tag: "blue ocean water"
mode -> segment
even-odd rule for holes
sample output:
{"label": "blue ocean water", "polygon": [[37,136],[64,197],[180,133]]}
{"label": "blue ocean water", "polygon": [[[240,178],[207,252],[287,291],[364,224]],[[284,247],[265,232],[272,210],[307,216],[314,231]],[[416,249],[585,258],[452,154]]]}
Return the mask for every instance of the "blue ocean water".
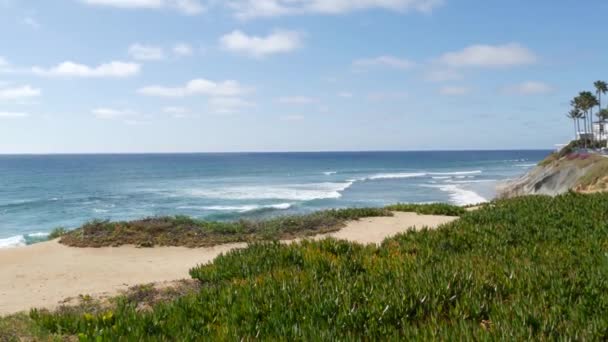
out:
{"label": "blue ocean water", "polygon": [[272,215],[301,213],[328,208],[378,206],[399,202],[423,203],[432,202],[448,202],[461,205],[481,202],[494,197],[497,182],[519,176],[547,155],[549,151],[438,151],[432,152],[260,153],[216,154],[76,155],[0,155],[0,247],[17,246],[39,241],[55,227],[74,228],[92,219],[126,220],[150,216],[182,214],[217,220],[260,217]]}

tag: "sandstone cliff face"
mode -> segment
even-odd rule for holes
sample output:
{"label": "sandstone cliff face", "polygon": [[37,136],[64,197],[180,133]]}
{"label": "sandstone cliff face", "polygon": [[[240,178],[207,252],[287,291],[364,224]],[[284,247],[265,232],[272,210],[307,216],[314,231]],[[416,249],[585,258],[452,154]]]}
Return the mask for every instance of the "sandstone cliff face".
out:
{"label": "sandstone cliff face", "polygon": [[608,159],[602,156],[585,154],[571,154],[566,156],[552,155],[542,162],[536,167],[526,174],[519,178],[500,185],[498,190],[499,198],[508,198],[527,195],[545,195],[554,196],[567,192],[571,190],[579,192],[589,192],[606,191],[608,182]]}

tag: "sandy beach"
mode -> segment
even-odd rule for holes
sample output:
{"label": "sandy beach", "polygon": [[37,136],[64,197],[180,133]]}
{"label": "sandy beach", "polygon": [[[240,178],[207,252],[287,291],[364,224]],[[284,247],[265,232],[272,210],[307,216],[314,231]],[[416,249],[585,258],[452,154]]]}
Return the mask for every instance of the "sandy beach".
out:
{"label": "sandy beach", "polygon": [[[63,246],[55,240],[26,247],[0,250],[0,316],[35,308],[55,308],[65,299],[83,294],[100,295],[109,295],[116,294],[134,285],[155,282],[171,281],[189,278],[188,272],[190,268],[198,264],[210,262],[219,255],[236,248],[244,248],[246,244],[229,244],[206,248],[192,249],[177,247],[168,247],[144,249],[130,246],[114,248],[74,248]],[[367,218],[351,222],[340,231],[314,238],[332,237],[362,243],[380,243],[386,238],[406,231],[412,227],[419,228],[426,227],[433,228],[456,219],[452,217],[419,215],[412,213],[395,213],[394,217]]]}

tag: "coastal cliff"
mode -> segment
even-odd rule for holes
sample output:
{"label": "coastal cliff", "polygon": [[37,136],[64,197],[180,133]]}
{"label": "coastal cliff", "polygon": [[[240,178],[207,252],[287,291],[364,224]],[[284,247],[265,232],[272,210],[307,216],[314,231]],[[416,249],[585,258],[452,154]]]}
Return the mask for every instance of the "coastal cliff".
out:
{"label": "coastal cliff", "polygon": [[500,185],[498,189],[499,198],[509,198],[528,195],[548,195],[553,196],[572,191],[583,193],[588,193],[608,191],[608,158],[602,155],[586,153],[578,153],[566,148],[561,151],[553,153],[526,174],[519,178]]}

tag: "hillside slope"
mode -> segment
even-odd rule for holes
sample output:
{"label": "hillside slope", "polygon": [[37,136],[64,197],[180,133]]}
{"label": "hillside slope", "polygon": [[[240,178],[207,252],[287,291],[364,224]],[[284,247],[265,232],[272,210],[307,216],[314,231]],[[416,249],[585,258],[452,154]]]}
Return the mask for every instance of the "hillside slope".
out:
{"label": "hillside slope", "polygon": [[584,153],[569,153],[565,151],[560,151],[549,156],[528,173],[517,179],[508,182],[499,187],[498,192],[500,198],[508,198],[529,195],[548,195],[553,196],[562,194],[571,190],[583,193],[599,192],[608,190],[608,158],[599,155]]}

